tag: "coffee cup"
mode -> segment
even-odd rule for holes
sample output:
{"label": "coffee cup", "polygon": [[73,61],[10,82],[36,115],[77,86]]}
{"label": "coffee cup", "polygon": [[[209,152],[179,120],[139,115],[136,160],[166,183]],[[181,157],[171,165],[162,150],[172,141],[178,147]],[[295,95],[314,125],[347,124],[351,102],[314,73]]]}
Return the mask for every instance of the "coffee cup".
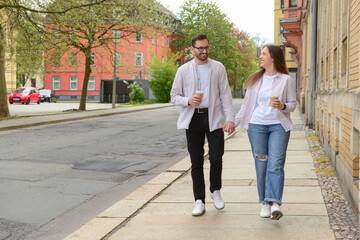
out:
{"label": "coffee cup", "polygon": [[195,95],[197,95],[200,99],[200,104],[201,102],[203,97],[204,91],[197,90],[195,93]]}
{"label": "coffee cup", "polygon": [[279,96],[274,94],[270,96],[270,106],[273,107],[273,103],[274,101],[279,99]]}

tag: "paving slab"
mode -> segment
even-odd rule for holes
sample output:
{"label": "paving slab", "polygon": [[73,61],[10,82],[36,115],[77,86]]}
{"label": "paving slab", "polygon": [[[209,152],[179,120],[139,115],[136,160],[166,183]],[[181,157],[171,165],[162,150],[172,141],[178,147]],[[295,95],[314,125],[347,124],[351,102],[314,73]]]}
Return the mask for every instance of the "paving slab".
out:
{"label": "paving slab", "polygon": [[119,225],[124,221],[127,219],[125,218],[95,218],[89,222],[85,225],[64,239],[65,240],[77,240],[81,239],[92,240],[98,240],[103,238],[107,233],[111,231]]}
{"label": "paving slab", "polygon": [[200,218],[195,218],[185,214],[182,215],[178,214],[164,216],[162,215],[150,215],[140,214],[121,228],[113,235],[109,239],[113,240],[124,239],[220,239],[247,239],[251,240],[258,239],[270,240],[273,239],[279,240],[299,239],[303,240],[334,239],[334,236],[327,224],[323,224],[328,216],[288,216],[285,220],[279,221],[275,221],[267,219],[262,219],[254,215],[229,215],[216,212],[208,212]]}
{"label": "paving slab", "polygon": [[99,218],[127,218],[131,216],[133,214],[139,209],[143,207],[147,202],[146,200],[121,200],[107,209],[105,211],[98,215]]}
{"label": "paving slab", "polygon": [[[164,203],[152,202],[145,208],[141,211],[142,214],[155,215],[171,215],[175,214],[184,215],[190,215],[189,212],[193,207],[193,203]],[[206,214],[215,214],[242,215],[253,215],[258,216],[261,209],[261,204],[257,203],[233,203],[225,202],[225,207],[223,210],[219,211],[215,209],[212,203],[206,204]],[[285,204],[282,209],[285,216],[327,216],[327,212],[326,208],[323,204],[319,204],[307,203],[301,204],[295,203],[297,204]]]}

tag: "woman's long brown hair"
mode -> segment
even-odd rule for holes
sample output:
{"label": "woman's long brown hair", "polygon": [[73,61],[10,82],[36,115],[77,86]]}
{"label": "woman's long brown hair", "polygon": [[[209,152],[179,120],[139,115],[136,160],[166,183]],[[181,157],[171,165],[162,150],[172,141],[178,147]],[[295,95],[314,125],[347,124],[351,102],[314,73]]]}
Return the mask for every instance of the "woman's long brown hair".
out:
{"label": "woman's long brown hair", "polygon": [[[274,65],[276,70],[281,73],[288,74],[288,70],[286,65],[284,53],[282,49],[279,46],[275,45],[266,45],[262,48],[268,48],[271,57],[274,61]],[[246,84],[246,88],[253,86],[262,76],[265,72],[265,68],[260,67],[260,69],[252,74],[248,79]]]}

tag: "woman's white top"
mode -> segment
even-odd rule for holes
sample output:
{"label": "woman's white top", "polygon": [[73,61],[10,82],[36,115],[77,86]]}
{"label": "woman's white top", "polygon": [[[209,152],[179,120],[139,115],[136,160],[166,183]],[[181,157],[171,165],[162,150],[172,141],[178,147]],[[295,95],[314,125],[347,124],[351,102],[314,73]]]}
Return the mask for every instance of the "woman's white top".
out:
{"label": "woman's white top", "polygon": [[274,80],[277,75],[269,76],[265,74],[263,74],[262,81],[258,94],[258,95],[254,111],[250,119],[250,123],[264,125],[279,124],[280,122],[277,116],[277,111],[276,109],[271,107],[270,104],[270,97],[272,93],[273,86]]}

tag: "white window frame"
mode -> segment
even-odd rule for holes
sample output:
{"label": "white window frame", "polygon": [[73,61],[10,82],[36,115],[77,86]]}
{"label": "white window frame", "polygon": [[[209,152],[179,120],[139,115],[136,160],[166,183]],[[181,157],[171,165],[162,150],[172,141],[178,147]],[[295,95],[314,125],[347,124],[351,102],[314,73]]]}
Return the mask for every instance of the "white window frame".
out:
{"label": "white window frame", "polygon": [[[52,89],[55,90],[61,90],[61,77],[59,76],[52,76]],[[58,88],[57,86],[58,84]]]}
{"label": "white window frame", "polygon": [[[69,79],[69,90],[74,91],[78,90],[78,77],[76,76],[70,76]],[[76,88],[75,88],[71,85],[76,84]]]}
{"label": "white window frame", "polygon": [[95,76],[91,76],[89,77],[88,86],[88,90],[92,91],[96,90],[96,78]]}
{"label": "white window frame", "polygon": [[135,37],[135,41],[138,42],[142,42],[142,37],[143,39],[142,32],[138,31],[137,33],[136,31]]}
{"label": "white window frame", "polygon": [[[77,53],[70,53],[70,65],[73,66],[77,66]],[[73,64],[74,63],[76,64]]]}
{"label": "white window frame", "polygon": [[[135,53],[135,66],[143,66],[143,54],[144,53],[139,52]],[[138,64],[138,59],[140,59],[140,64]]]}
{"label": "white window frame", "polygon": [[95,53],[91,53],[91,57],[90,64],[91,66],[95,66],[96,65],[95,62]]}

